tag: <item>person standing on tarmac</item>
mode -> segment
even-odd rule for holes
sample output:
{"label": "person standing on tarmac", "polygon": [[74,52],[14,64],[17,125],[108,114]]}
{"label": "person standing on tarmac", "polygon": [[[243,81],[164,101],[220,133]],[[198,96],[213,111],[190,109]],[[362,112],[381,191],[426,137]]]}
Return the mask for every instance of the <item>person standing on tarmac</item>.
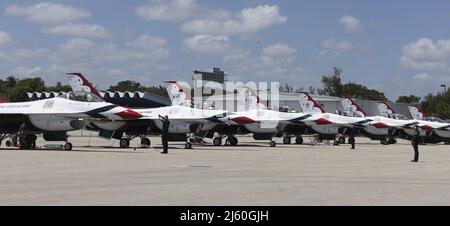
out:
{"label": "person standing on tarmac", "polygon": [[159,115],[159,117],[163,124],[162,137],[163,152],[160,153],[162,154],[168,154],[168,148],[169,130],[170,122],[168,116],[163,116]]}
{"label": "person standing on tarmac", "polygon": [[351,144],[351,149],[354,150],[355,148],[355,128],[351,128],[350,131],[349,138],[348,142],[349,140],[349,144]]}
{"label": "person standing on tarmac", "polygon": [[415,129],[414,135],[411,141],[414,151],[414,159],[410,162],[418,162],[419,160],[419,149],[420,137],[419,126],[416,126]]}

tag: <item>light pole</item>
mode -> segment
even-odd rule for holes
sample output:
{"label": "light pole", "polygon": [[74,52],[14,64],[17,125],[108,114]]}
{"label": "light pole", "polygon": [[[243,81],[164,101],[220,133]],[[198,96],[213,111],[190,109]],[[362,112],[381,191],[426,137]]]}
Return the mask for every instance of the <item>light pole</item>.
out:
{"label": "light pole", "polygon": [[445,84],[442,84],[441,86],[444,90],[444,95],[447,91],[447,88]]}

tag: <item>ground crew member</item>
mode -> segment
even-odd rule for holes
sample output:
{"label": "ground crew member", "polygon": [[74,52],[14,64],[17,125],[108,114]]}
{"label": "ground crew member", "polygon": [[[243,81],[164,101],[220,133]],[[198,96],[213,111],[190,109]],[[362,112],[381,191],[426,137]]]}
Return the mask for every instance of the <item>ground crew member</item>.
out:
{"label": "ground crew member", "polygon": [[349,144],[351,144],[351,149],[355,149],[355,128],[351,128],[350,131],[349,138],[348,142],[349,140]]}
{"label": "ground crew member", "polygon": [[163,124],[162,137],[163,152],[160,153],[163,154],[168,154],[168,148],[169,130],[170,122],[168,117],[167,115],[163,117],[164,116],[159,115],[159,117]]}
{"label": "ground crew member", "polygon": [[420,136],[419,127],[417,126],[416,125],[414,135],[411,141],[414,151],[414,160],[410,161],[413,162],[418,162],[419,158],[419,150]]}

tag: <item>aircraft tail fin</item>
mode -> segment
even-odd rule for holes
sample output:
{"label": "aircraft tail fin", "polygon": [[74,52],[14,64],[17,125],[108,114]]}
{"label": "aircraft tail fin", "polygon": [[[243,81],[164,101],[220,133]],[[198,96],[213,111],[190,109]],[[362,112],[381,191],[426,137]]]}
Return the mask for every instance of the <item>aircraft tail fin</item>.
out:
{"label": "aircraft tail fin", "polygon": [[249,110],[254,109],[266,109],[267,107],[262,103],[261,99],[258,95],[256,91],[252,89],[248,86],[239,86],[237,87],[238,95],[243,98],[244,98],[246,106],[248,106],[248,108]]}
{"label": "aircraft tail fin", "polygon": [[369,115],[352,100],[354,99],[348,98],[342,98],[341,101],[343,107],[345,111],[349,111],[357,114],[363,117],[367,117]]}
{"label": "aircraft tail fin", "polygon": [[68,73],[66,74],[69,78],[71,87],[74,92],[89,92],[95,95],[103,100],[103,98],[100,94],[84,76],[80,73]]}
{"label": "aircraft tail fin", "polygon": [[377,106],[380,113],[380,115],[384,116],[395,113],[395,112],[387,103],[383,102],[382,103],[378,103]]}
{"label": "aircraft tail fin", "polygon": [[191,107],[192,102],[192,98],[190,92],[191,91],[187,91],[176,81],[166,81],[164,83],[170,99],[172,103],[172,105],[179,105]]}
{"label": "aircraft tail fin", "polygon": [[303,113],[326,113],[324,109],[306,92],[301,92],[299,98],[299,102],[302,109]]}
{"label": "aircraft tail fin", "polygon": [[425,116],[426,118],[425,112],[424,114],[418,106],[408,106],[408,108],[413,118],[413,119],[420,120],[424,118]]}

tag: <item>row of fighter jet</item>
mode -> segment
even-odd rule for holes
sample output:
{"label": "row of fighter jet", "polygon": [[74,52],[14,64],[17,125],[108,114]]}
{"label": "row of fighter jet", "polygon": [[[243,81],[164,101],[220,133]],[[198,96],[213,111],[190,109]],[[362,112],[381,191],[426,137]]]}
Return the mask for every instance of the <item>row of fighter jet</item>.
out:
{"label": "row of fighter jet", "polygon": [[[189,92],[185,92],[176,82],[166,82],[167,87],[173,106],[148,109],[134,109],[105,102],[100,94],[86,79],[81,73],[68,73],[73,92],[66,95],[49,99],[17,103],[0,103],[0,141],[10,138],[12,133],[22,149],[35,149],[36,134],[41,133],[46,141],[66,141],[64,149],[71,150],[73,146],[68,140],[67,132],[82,129],[98,130],[101,137],[120,139],[120,147],[124,148],[129,147],[131,139],[140,137],[142,146],[151,146],[151,141],[147,136],[154,134],[162,134],[162,123],[159,116],[168,116],[170,123],[169,132],[171,141],[186,141],[185,148],[191,149],[193,142],[200,142],[205,138],[211,138],[216,146],[222,145],[224,138],[226,144],[233,146],[238,145],[237,134],[253,134],[254,140],[269,140],[271,148],[276,146],[276,138],[283,137],[283,144],[290,144],[293,137],[298,145],[303,143],[303,135],[317,135],[320,140],[334,140],[338,143],[346,142],[344,136],[350,133],[359,134],[375,140],[380,140],[383,145],[396,143],[396,138],[411,139],[417,129],[424,143],[450,143],[450,124],[445,122],[429,121],[421,119],[422,115],[417,109],[412,107],[414,119],[409,119],[393,114],[385,116],[369,116],[349,98],[341,100],[345,110],[354,113],[355,117],[326,113],[308,93],[299,93],[299,102],[304,112],[298,113],[279,112],[267,109],[261,102],[255,92],[246,87],[239,87],[239,93],[245,95],[250,109],[238,112],[230,112],[223,110],[207,110],[192,108]],[[387,104],[380,103],[382,108],[388,113],[393,113]],[[14,145],[8,140],[7,145]],[[192,138],[187,139],[188,133]]]}

